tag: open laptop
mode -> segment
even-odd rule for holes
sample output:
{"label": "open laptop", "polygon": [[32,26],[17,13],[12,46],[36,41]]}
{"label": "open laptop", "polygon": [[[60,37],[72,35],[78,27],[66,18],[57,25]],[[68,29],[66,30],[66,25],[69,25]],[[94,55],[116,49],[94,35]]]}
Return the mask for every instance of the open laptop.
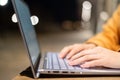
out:
{"label": "open laptop", "polygon": [[34,78],[36,78],[40,77],[40,74],[45,74],[43,75],[47,74],[62,75],[120,75],[120,70],[118,69],[104,69],[106,68],[102,69],[97,68],[85,69],[79,67],[81,66],[70,66],[67,64],[67,60],[63,59],[61,59],[58,57],[58,53],[49,52],[45,54],[42,54],[39,47],[35,31],[33,26],[32,25],[30,18],[30,13],[29,8],[26,3],[22,0],[12,0],[12,2],[14,9],[16,13],[19,24],[19,26],[22,36],[23,39],[28,52],[28,54],[27,52],[29,58],[32,71]]}

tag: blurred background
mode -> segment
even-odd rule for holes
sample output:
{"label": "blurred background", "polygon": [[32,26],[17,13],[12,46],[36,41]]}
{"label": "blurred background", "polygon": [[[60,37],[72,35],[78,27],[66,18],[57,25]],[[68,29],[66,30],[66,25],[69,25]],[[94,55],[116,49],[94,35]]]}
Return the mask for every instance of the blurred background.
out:
{"label": "blurred background", "polygon": [[[112,15],[112,14],[117,7],[119,3],[119,0],[24,0],[28,5],[30,9],[31,13],[31,21],[35,28],[37,33],[40,46],[42,52],[51,51],[56,52],[60,52],[61,49],[65,46],[77,43],[82,43],[102,30],[102,26]],[[12,79],[29,66],[29,62],[26,53],[27,52],[24,46],[21,35],[19,29],[17,21],[13,7],[11,3],[11,0],[0,0],[0,55],[0,79],[3,80],[10,80]]]}

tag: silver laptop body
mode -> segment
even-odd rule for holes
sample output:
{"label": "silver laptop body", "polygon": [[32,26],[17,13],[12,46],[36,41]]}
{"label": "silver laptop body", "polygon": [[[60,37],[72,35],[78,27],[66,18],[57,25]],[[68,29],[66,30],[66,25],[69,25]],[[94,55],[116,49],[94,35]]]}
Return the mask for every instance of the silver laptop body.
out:
{"label": "silver laptop body", "polygon": [[60,75],[58,74],[63,75],[120,75],[120,70],[118,69],[105,69],[107,68],[102,69],[98,68],[84,69],[80,68],[80,66],[70,66],[67,64],[67,60],[63,59],[61,59],[58,57],[58,53],[49,52],[45,54],[41,54],[40,48],[39,47],[36,35],[34,28],[32,25],[30,18],[30,13],[29,8],[26,3],[22,0],[12,0],[12,2],[15,12],[17,16],[17,21],[18,19],[19,26],[24,43],[27,49],[28,53],[27,53],[29,58],[32,71],[34,78],[36,78],[40,77],[40,74],[49,74]]}

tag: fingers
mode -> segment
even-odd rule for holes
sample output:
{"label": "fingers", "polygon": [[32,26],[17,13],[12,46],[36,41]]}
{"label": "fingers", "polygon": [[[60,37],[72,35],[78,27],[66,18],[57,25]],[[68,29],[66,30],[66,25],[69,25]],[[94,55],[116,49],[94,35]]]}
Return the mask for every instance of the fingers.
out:
{"label": "fingers", "polygon": [[82,44],[73,44],[75,45],[64,47],[66,48],[63,48],[59,55],[60,57],[61,58],[67,57],[65,58],[70,59],[73,55],[77,53],[83,49],[81,45]]}
{"label": "fingers", "polygon": [[93,54],[97,54],[95,53],[97,52],[92,49],[88,49],[90,50],[85,50],[78,53],[72,56],[70,60],[72,61],[83,56]]}
{"label": "fingers", "polygon": [[101,61],[102,60],[93,60],[89,61],[84,63],[85,64],[79,65],[83,68],[87,68],[99,66],[102,66]]}
{"label": "fingers", "polygon": [[90,48],[95,47],[95,45],[91,44],[73,44],[75,45],[68,46],[62,49],[59,55],[60,58],[65,58],[66,56],[66,59],[70,59],[75,55],[77,56],[74,56],[76,57],[72,59],[74,59],[80,57],[78,56],[76,54],[82,51]]}
{"label": "fingers", "polygon": [[69,64],[72,65],[77,65],[82,64],[89,61],[94,60],[100,59],[98,58],[100,57],[96,54],[89,54],[82,56],[72,61],[70,59]]}
{"label": "fingers", "polygon": [[64,47],[61,51],[59,55],[60,58],[64,58],[70,51],[73,47],[74,46],[67,46],[69,47]]}
{"label": "fingers", "polygon": [[72,49],[66,57],[68,59],[69,59],[74,55],[77,53],[79,53],[82,49],[80,46],[79,48],[77,47],[73,49]]}

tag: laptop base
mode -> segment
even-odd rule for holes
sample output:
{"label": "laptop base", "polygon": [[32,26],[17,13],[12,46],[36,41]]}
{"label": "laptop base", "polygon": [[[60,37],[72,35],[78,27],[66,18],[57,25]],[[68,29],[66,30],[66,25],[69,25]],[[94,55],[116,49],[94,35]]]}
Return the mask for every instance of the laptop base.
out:
{"label": "laptop base", "polygon": [[[72,78],[85,77],[119,77],[120,75],[113,75],[115,74],[111,75],[71,75],[73,74],[69,75],[60,75],[62,74],[58,75],[60,74],[54,75],[56,74],[40,74],[40,77],[38,78]],[[26,76],[27,77],[34,78],[32,74],[31,67],[29,67],[27,68],[19,74],[22,76]]]}

